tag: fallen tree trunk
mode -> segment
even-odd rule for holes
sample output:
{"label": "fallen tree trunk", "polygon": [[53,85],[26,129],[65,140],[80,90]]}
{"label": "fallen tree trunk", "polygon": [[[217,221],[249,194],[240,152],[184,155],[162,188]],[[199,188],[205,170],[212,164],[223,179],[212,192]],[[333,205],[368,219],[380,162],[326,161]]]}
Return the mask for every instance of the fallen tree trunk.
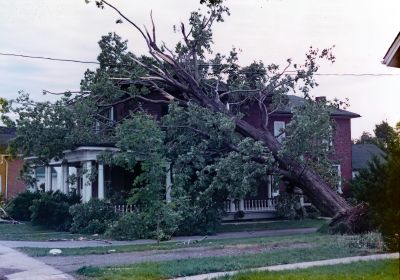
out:
{"label": "fallen tree trunk", "polygon": [[[167,52],[158,46],[156,42],[155,27],[152,19],[152,30],[150,34],[147,29],[143,30],[115,7],[103,0],[98,3],[102,8],[104,4],[113,9],[142,35],[149,49],[149,53],[158,63],[158,67],[148,64],[135,58],[131,58],[147,70],[148,74],[141,78],[144,83],[148,83],[153,89],[158,90],[170,101],[176,101],[180,104],[191,102],[207,108],[213,112],[226,114],[234,120],[237,132],[246,137],[250,137],[263,143],[272,153],[280,168],[286,171],[285,176],[295,185],[302,189],[304,193],[317,208],[325,215],[333,217],[332,226],[338,225],[342,223],[347,227],[349,232],[357,232],[362,229],[356,225],[361,225],[366,218],[367,206],[353,207],[342,197],[317,173],[291,158],[281,156],[279,153],[282,147],[271,132],[264,125],[262,129],[256,127],[231,113],[220,99],[218,88],[209,92],[201,87],[197,67],[186,67],[185,62],[191,63],[191,57],[196,63],[196,48],[197,42],[195,37],[191,42],[189,38],[191,32],[186,33],[183,23],[181,30],[186,47],[193,52],[179,60],[171,51]],[[264,108],[264,119],[268,118],[265,101],[267,95],[265,91],[268,87],[261,89],[248,90],[252,92],[258,91],[261,97],[258,101],[260,106]],[[316,52],[311,51],[308,56],[309,60],[306,64],[309,68],[306,73],[318,71],[314,61],[318,56]],[[209,19],[204,18],[198,30],[203,31],[208,28],[208,24],[217,18],[218,14],[212,13]],[[174,89],[166,93],[164,85]],[[306,79],[306,84],[313,83],[310,79]],[[330,54],[326,52],[318,57],[326,56]],[[279,79],[283,73],[275,77]],[[285,83],[281,82],[278,86]]]}

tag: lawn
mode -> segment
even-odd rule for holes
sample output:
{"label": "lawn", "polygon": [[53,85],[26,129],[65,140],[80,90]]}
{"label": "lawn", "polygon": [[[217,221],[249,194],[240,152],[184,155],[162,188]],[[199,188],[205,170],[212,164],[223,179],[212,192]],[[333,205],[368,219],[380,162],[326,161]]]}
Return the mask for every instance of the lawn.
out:
{"label": "lawn", "polygon": [[399,270],[399,260],[381,260],[377,261],[365,261],[348,264],[329,266],[318,267],[299,270],[295,270],[276,272],[246,272],[235,275],[218,278],[218,280],[296,280],[300,279],[315,280],[335,280],[339,279],[344,280],[387,280],[400,279]]}
{"label": "lawn", "polygon": [[328,221],[321,219],[304,219],[302,220],[289,220],[281,221],[283,220],[272,221],[268,221],[256,223],[225,223],[221,225],[217,232],[234,232],[247,231],[270,230],[286,229],[301,228],[319,228]]}
{"label": "lawn", "polygon": [[[155,250],[167,250],[198,247],[207,247],[217,249],[228,246],[243,245],[241,246],[250,245],[268,246],[275,247],[284,246],[290,244],[306,243],[315,244],[325,243],[327,239],[324,235],[313,233],[315,234],[291,235],[282,236],[262,237],[236,238],[216,240],[206,240],[196,243],[188,245],[185,245],[181,242],[162,242],[158,244],[119,245],[117,246],[90,247],[72,248],[66,248],[62,250],[61,256],[77,255],[100,254],[108,254],[111,249],[115,253],[122,253]],[[19,250],[31,256],[36,257],[44,256],[48,255],[48,249],[44,248],[20,247]]]}
{"label": "lawn", "polygon": [[[244,254],[219,257],[211,257],[165,261],[139,263],[134,265],[107,267],[102,268],[96,267],[84,267],[76,272],[80,275],[94,279],[109,280],[113,279],[120,280],[130,279],[145,280],[154,280],[213,272],[248,269],[258,267],[273,265],[335,258],[376,253],[380,250],[375,249],[357,248],[343,239],[344,237],[316,234],[308,236],[298,236],[295,238],[309,238],[309,242],[313,242],[313,246],[305,248],[288,248],[272,250],[267,252],[252,254]],[[268,243],[268,238],[263,241]],[[269,239],[270,243],[273,240]],[[280,237],[281,239],[286,237]]]}
{"label": "lawn", "polygon": [[0,224],[0,240],[5,240],[28,241],[42,241],[49,240],[72,239],[76,239],[84,235],[73,234],[66,232],[59,232],[45,229],[41,227],[33,226],[29,223],[17,224]]}

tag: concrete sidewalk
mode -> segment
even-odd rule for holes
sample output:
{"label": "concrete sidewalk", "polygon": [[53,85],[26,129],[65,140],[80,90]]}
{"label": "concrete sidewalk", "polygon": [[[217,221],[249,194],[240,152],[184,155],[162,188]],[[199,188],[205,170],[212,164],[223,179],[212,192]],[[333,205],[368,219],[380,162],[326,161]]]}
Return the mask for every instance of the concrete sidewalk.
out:
{"label": "concrete sidewalk", "polygon": [[59,270],[54,268],[14,250],[5,246],[0,245],[0,279],[19,280],[73,280],[73,277]]}
{"label": "concrete sidewalk", "polygon": [[361,261],[368,261],[388,259],[399,259],[399,253],[393,253],[391,254],[381,254],[365,256],[360,256],[332,259],[317,261],[278,265],[264,267],[249,269],[237,271],[232,271],[220,272],[204,274],[182,277],[171,279],[169,280],[203,280],[216,278],[226,276],[231,276],[241,272],[268,271],[278,271],[299,269],[303,269],[313,267],[332,265],[345,264]]}
{"label": "concrete sidewalk", "polygon": [[[110,246],[129,245],[152,244],[158,243],[156,240],[146,240],[124,241],[89,240],[63,241],[12,241],[0,240],[0,244],[11,248],[26,247],[53,248],[72,248],[89,247]],[[296,229],[268,230],[223,233],[207,236],[207,240],[215,240],[239,238],[262,237],[275,236],[292,235],[316,233],[317,228],[298,228]],[[164,242],[183,242],[191,240],[198,240],[203,238],[205,236],[183,236],[179,237],[174,237],[169,241]]]}

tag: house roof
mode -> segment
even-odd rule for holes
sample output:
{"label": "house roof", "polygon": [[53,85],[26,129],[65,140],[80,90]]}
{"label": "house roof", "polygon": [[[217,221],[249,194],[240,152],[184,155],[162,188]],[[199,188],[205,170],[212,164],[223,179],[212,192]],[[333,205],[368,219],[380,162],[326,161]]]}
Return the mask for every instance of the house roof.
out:
{"label": "house roof", "polygon": [[[276,111],[275,112],[274,114],[291,114],[294,107],[304,104],[306,101],[304,98],[293,95],[288,95],[288,101],[286,105],[284,105]],[[361,117],[360,115],[352,112],[340,109],[334,109],[331,114],[333,116],[349,118],[356,118]]]}
{"label": "house roof", "polygon": [[15,138],[16,134],[16,129],[14,128],[10,128],[2,126],[0,126],[0,145],[7,145],[10,140],[14,138]]}
{"label": "house roof", "polygon": [[384,158],[386,154],[380,148],[373,144],[353,144],[352,147],[352,169],[354,170],[358,170],[363,169],[368,167],[368,163],[371,162],[374,157],[377,157],[379,161],[384,162],[385,160]]}
{"label": "house roof", "polygon": [[384,57],[382,63],[386,65],[387,66],[400,68],[400,32],[399,32],[389,48]]}

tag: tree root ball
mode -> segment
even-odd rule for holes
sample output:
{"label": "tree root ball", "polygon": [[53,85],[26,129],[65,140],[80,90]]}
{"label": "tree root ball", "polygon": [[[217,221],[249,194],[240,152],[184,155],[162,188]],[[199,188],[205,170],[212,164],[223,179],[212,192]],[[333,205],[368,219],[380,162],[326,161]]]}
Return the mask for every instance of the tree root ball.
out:
{"label": "tree root ball", "polygon": [[339,233],[340,234],[358,234],[368,232],[374,229],[370,217],[369,218],[368,204],[363,202],[352,208],[344,212],[337,214],[332,220],[329,225],[329,232],[335,234]]}

